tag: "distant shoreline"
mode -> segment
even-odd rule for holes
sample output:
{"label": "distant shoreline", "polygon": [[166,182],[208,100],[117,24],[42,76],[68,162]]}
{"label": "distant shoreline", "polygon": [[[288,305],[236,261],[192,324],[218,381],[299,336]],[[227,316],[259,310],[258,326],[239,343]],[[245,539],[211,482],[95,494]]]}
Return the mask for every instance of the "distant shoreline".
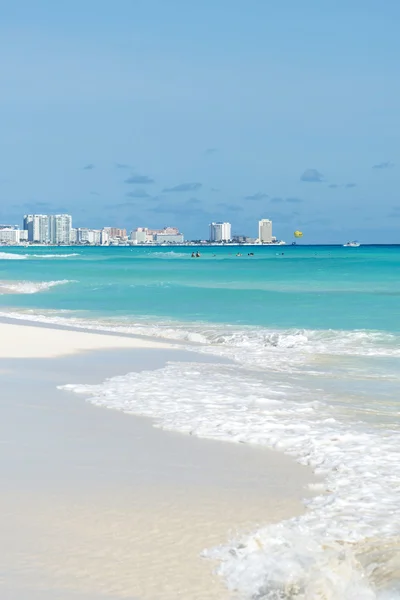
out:
{"label": "distant shoreline", "polygon": [[[10,249],[49,248],[132,248],[145,248],[149,249],[154,248],[191,248],[193,247],[208,248],[248,247],[261,248],[269,247],[273,248],[282,247],[288,248],[293,247],[307,248],[308,247],[345,247],[340,243],[328,244],[316,243],[312,244],[298,243],[293,244],[291,243],[274,244],[236,243],[218,244],[208,243],[189,242],[181,244],[112,244],[108,245],[92,244],[79,244],[65,245],[43,244],[30,244],[0,245],[0,249]],[[400,243],[362,243],[359,247],[400,247]]]}

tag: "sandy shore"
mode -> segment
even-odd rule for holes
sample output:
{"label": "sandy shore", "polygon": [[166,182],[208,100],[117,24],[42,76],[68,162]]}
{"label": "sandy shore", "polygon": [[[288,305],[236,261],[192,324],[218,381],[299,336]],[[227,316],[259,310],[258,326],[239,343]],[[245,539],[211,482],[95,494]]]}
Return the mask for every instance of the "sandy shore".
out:
{"label": "sandy shore", "polygon": [[61,335],[59,329],[23,324],[16,324],[0,323],[0,358],[48,358],[72,354],[85,351],[115,348],[165,348],[170,347],[167,343],[124,336],[108,335],[63,329]]}
{"label": "sandy shore", "polygon": [[[283,455],[248,446],[202,440],[153,428],[150,420],[92,406],[79,397],[55,388],[69,382],[95,383],[117,374],[163,366],[167,360],[193,361],[194,354],[170,349],[163,344],[145,347],[142,340],[24,326],[0,325],[0,475],[2,483],[0,502],[0,596],[13,600],[38,599],[83,600],[128,598],[141,600],[226,599],[230,597],[223,583],[213,572],[215,565],[200,556],[202,550],[228,541],[235,533],[301,513],[306,484],[313,480],[311,473]],[[24,346],[18,359],[18,346],[5,358],[13,331],[16,337],[23,336]],[[196,355],[196,360],[209,361],[208,357]],[[102,351],[93,352],[95,342]],[[121,343],[120,350],[111,350]],[[56,358],[57,354],[72,354]]]}

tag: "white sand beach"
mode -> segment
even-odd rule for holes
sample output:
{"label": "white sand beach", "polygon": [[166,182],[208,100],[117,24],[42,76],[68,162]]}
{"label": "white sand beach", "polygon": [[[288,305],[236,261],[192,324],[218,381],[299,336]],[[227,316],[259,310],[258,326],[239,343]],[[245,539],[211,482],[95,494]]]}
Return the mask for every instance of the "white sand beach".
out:
{"label": "white sand beach", "polygon": [[169,344],[161,342],[136,338],[85,332],[74,330],[39,327],[26,324],[22,325],[18,324],[0,323],[0,358],[47,358],[72,354],[85,351],[115,348],[166,348]]}
{"label": "white sand beach", "polygon": [[[149,600],[175,600],[179,598],[198,600],[232,598],[221,579],[213,573],[216,565],[201,556],[202,550],[226,542],[237,533],[302,513],[306,484],[314,480],[311,472],[283,455],[247,445],[204,440],[154,428],[151,420],[93,406],[73,394],[55,388],[68,382],[97,383],[108,377],[136,370],[161,368],[167,360],[194,361],[193,353],[171,349],[165,344],[122,337],[21,325],[0,324],[0,474],[2,485],[0,500],[0,596],[11,600],[42,599],[82,600],[127,598]],[[208,357],[196,355],[195,361],[210,361]]]}

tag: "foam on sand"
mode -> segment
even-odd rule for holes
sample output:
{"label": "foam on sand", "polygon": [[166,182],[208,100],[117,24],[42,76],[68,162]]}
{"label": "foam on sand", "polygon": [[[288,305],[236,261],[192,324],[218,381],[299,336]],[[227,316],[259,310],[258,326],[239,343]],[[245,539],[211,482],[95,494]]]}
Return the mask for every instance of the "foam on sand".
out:
{"label": "foam on sand", "polygon": [[[2,377],[0,412],[0,477],[3,485],[0,500],[0,561],[1,565],[0,598],[10,598],[2,586],[23,588],[15,600],[74,597],[73,592],[91,594],[96,598],[114,597],[145,600],[227,600],[231,597],[222,579],[212,573],[216,564],[201,557],[202,549],[229,539],[229,532],[257,527],[257,523],[276,521],[300,512],[303,486],[313,478],[308,470],[300,468],[289,458],[253,447],[201,440],[155,429],[149,420],[130,417],[117,412],[97,409],[73,395],[55,390],[55,385],[66,380],[99,381],[105,376],[127,371],[128,365],[147,370],[164,365],[168,358],[185,362],[193,357],[182,351],[141,350],[89,354],[53,360],[4,361],[10,372]],[[35,595],[36,589],[53,591],[53,595]],[[209,363],[208,357],[199,357],[200,361]]]}
{"label": "foam on sand", "polygon": [[[347,417],[347,406],[333,406],[317,389],[314,394],[287,379],[281,382],[234,366],[171,363],[162,369],[111,378],[99,385],[68,385],[63,388],[82,394],[96,405],[154,418],[158,426],[206,438],[261,445],[288,453],[326,479],[317,490],[323,493],[308,502],[308,512],[303,516],[267,527],[206,554],[221,561],[220,571],[232,590],[239,590],[241,598],[273,600],[282,599],[370,600],[378,598],[396,598],[400,596],[377,595],[377,580],[385,595],[393,582],[387,575],[387,556],[380,553],[379,548],[389,545],[400,555],[400,520],[394,516],[398,513],[400,471],[399,432],[388,426],[374,427]],[[375,539],[376,552],[369,560],[363,549]]]}

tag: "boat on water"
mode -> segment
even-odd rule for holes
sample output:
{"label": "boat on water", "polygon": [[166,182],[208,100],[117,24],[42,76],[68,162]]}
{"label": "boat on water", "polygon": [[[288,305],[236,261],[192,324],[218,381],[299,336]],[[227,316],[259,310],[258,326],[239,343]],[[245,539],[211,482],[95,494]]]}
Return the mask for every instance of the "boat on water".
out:
{"label": "boat on water", "polygon": [[350,241],[345,244],[344,243],[344,247],[360,247],[360,243],[356,241]]}

